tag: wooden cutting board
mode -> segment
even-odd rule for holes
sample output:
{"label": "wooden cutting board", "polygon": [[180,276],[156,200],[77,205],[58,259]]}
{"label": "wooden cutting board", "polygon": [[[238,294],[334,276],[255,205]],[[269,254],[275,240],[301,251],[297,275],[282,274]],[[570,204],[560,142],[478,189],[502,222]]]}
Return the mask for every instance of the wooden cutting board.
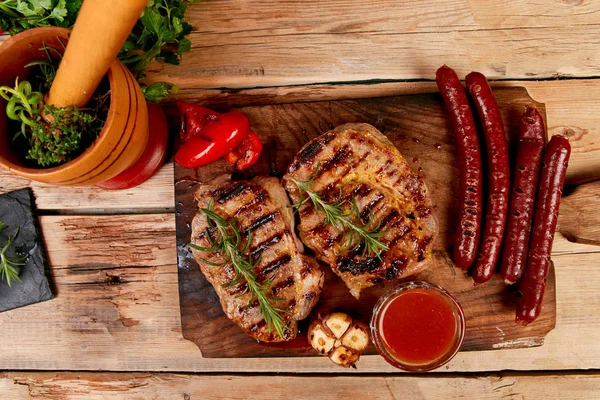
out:
{"label": "wooden cutting board", "polygon": [[[475,287],[470,277],[454,267],[450,256],[454,230],[457,220],[458,172],[456,162],[454,136],[439,93],[402,96],[255,106],[239,108],[250,119],[252,127],[261,136],[265,147],[259,163],[248,173],[235,177],[243,179],[262,174],[281,176],[299,149],[309,140],[340,124],[348,122],[368,122],[386,134],[428,186],[434,210],[440,222],[440,234],[434,248],[435,263],[431,268],[411,279],[429,281],[440,285],[452,293],[463,306],[466,319],[466,336],[461,351],[468,351],[541,346],[546,334],[554,328],[556,316],[554,268],[550,273],[541,316],[526,328],[515,324],[514,319],[517,291],[513,288],[507,288],[497,274],[488,283]],[[175,166],[176,213],[180,302],[184,337],[198,345],[204,357],[269,357],[317,355],[306,342],[306,328],[317,314],[337,310],[345,311],[368,323],[374,303],[389,287],[374,287],[362,293],[360,301],[354,299],[340,279],[327,267],[325,285],[319,302],[309,317],[300,324],[299,339],[282,344],[270,345],[260,344],[243,332],[224,315],[217,295],[201,273],[187,246],[190,239],[190,224],[197,210],[192,197],[198,182],[205,182],[232,169],[223,160],[194,171]],[[526,105],[535,105],[545,117],[544,105],[533,101],[523,87],[495,89],[509,137],[516,137],[520,116]],[[372,345],[366,353],[376,354]]]}

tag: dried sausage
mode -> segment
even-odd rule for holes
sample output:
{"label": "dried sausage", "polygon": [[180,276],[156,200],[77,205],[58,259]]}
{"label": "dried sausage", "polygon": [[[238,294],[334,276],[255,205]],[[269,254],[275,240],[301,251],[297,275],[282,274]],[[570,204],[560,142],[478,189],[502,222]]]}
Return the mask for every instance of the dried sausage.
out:
{"label": "dried sausage", "polygon": [[480,234],[482,207],[482,173],[480,149],[472,112],[465,91],[454,70],[444,65],[436,71],[436,81],[450,116],[455,134],[458,153],[459,175],[459,222],[457,227],[454,251],[454,260],[457,266],[464,270],[468,269],[473,263],[477,254]]}
{"label": "dried sausage", "polygon": [[529,106],[520,120],[520,129],[516,160],[511,190],[509,210],[504,242],[502,250],[501,274],[506,284],[514,284],[522,277],[526,262],[538,180],[540,167],[546,136],[543,119],[538,110]]}
{"label": "dried sausage", "polygon": [[552,137],[546,149],[543,159],[535,208],[529,253],[523,277],[520,283],[520,296],[517,301],[516,322],[525,325],[536,319],[540,313],[549,269],[550,257],[558,216],[559,206],[570,153],[570,143],[565,137],[557,135]]}
{"label": "dried sausage", "polygon": [[489,191],[487,205],[487,212],[480,249],[474,266],[473,275],[474,283],[484,283],[491,278],[498,260],[505,227],[508,208],[510,176],[507,145],[503,123],[499,108],[487,80],[483,74],[476,72],[471,72],[466,78],[467,87],[483,125],[489,168]]}

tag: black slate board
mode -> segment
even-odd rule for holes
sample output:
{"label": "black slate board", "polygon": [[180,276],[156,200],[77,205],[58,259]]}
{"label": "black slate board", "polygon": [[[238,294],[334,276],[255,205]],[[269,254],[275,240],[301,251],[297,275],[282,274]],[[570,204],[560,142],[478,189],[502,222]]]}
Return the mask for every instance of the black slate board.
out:
{"label": "black slate board", "polygon": [[20,276],[21,282],[15,281],[10,288],[4,280],[0,280],[0,312],[52,299],[53,295],[49,267],[46,261],[41,234],[34,211],[33,195],[29,187],[0,195],[0,220],[7,226],[0,234],[0,243],[6,242],[9,235],[13,235],[18,227],[20,231],[13,243],[7,251],[7,256],[13,257],[23,255],[29,255],[20,270]]}

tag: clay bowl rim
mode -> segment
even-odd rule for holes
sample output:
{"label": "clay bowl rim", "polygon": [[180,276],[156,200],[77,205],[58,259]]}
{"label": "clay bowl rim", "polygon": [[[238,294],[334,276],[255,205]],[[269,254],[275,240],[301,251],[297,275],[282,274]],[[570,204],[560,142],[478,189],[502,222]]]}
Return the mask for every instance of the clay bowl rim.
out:
{"label": "clay bowl rim", "polygon": [[[0,164],[12,171],[18,171],[33,177],[38,177],[51,176],[72,168],[75,168],[106,139],[108,132],[107,126],[111,125],[117,112],[115,104],[113,100],[112,90],[115,85],[114,69],[120,66],[116,58],[116,62],[112,62],[106,74],[108,78],[109,84],[110,99],[109,108],[106,120],[96,139],[79,155],[76,158],[58,166],[46,168],[43,167],[37,168],[28,167],[8,161],[5,157],[0,156]],[[38,27],[21,32],[10,38],[0,45],[0,57],[7,48],[20,41],[26,41],[32,36],[37,36],[44,33],[48,36],[59,36],[68,38],[71,29],[63,27]],[[11,147],[10,150],[17,160],[20,158]],[[4,106],[0,112],[5,113]],[[28,49],[28,51],[38,51],[36,50]]]}

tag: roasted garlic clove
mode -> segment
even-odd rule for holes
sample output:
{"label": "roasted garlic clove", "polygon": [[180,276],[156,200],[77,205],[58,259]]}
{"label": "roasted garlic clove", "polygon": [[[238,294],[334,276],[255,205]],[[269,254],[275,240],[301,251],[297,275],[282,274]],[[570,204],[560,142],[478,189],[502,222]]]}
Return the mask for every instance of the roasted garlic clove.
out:
{"label": "roasted garlic clove", "polygon": [[359,352],[363,351],[368,347],[369,341],[368,329],[366,325],[359,321],[354,321],[352,325],[346,332],[341,339],[341,344],[346,347],[353,349]]}
{"label": "roasted garlic clove", "polygon": [[334,346],[336,339],[329,336],[326,332],[320,320],[316,320],[316,321],[312,323],[308,331],[309,335],[309,340],[313,348],[318,351],[322,355],[327,355],[331,351]]}
{"label": "roasted garlic clove", "polygon": [[322,355],[326,355],[335,363],[343,367],[349,367],[359,360],[361,352],[367,348],[369,343],[369,337],[368,328],[364,323],[354,320],[345,313],[336,312],[315,321],[310,326],[308,332],[308,337],[312,347]]}
{"label": "roasted garlic clove", "polygon": [[329,356],[330,360],[339,365],[346,368],[350,367],[358,361],[360,357],[360,353],[342,346],[341,346],[334,349]]}
{"label": "roasted garlic clove", "polygon": [[349,315],[340,312],[336,312],[331,314],[324,320],[325,324],[338,339],[342,337],[348,328],[352,323],[352,319]]}

